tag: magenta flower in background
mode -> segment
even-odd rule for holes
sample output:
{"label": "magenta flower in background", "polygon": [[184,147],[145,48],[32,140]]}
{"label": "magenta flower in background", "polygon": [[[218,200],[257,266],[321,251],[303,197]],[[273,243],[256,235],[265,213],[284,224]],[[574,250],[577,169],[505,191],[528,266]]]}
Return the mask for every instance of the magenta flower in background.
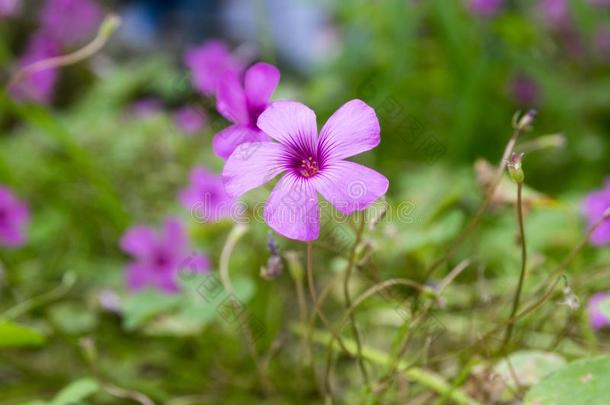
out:
{"label": "magenta flower in background", "polygon": [[[26,100],[40,103],[47,104],[51,101],[55,84],[58,76],[58,68],[50,68],[30,73],[10,88],[11,95],[18,100]],[[57,43],[42,32],[37,32],[31,36],[26,50],[19,62],[19,67],[22,68],[42,60],[58,56],[59,54],[59,47]]]}
{"label": "magenta flower in background", "polygon": [[509,91],[512,98],[518,105],[523,106],[531,107],[537,104],[539,93],[538,83],[531,77],[523,73],[518,73],[511,79]]}
{"label": "magenta flower in background", "polygon": [[163,232],[156,233],[148,226],[138,225],[131,228],[124,234],[120,242],[121,249],[134,257],[134,261],[126,267],[126,280],[129,290],[136,291],[147,287],[154,288],[165,293],[176,293],[180,291],[178,282],[179,272],[183,271],[203,273],[209,270],[209,260],[205,255],[195,254],[190,250],[186,232],[180,221],[174,218],[170,218],[165,221]]}
{"label": "magenta flower in background", "polygon": [[552,26],[557,27],[568,25],[570,20],[568,0],[539,0],[537,7],[539,15],[542,17],[543,21]]}
{"label": "magenta flower in background", "polygon": [[257,127],[257,120],[262,112],[268,107],[270,99],[280,80],[280,72],[275,66],[264,63],[256,63],[245,72],[243,86],[238,75],[231,72],[225,73],[217,90],[217,111],[234,124],[218,133],[213,137],[213,150],[220,158],[227,159],[238,145],[247,142],[266,141],[270,139]]}
{"label": "magenta flower in background", "polygon": [[199,132],[204,126],[207,120],[205,113],[201,110],[195,107],[185,106],[176,111],[174,115],[174,121],[177,127],[181,129],[186,135],[193,135]]}
{"label": "magenta flower in background", "polygon": [[21,5],[20,0],[0,0],[0,19],[7,17],[12,17],[17,15],[21,10]]}
{"label": "magenta flower in background", "polygon": [[232,56],[226,44],[220,40],[210,40],[200,46],[187,51],[184,58],[185,63],[191,72],[194,86],[197,90],[206,95],[212,96],[216,94],[217,87],[224,73],[228,71],[236,74],[240,73],[243,67],[240,62]]}
{"label": "magenta flower in background", "polygon": [[472,14],[483,17],[489,17],[493,16],[498,13],[503,6],[505,0],[468,0],[468,7]]}
{"label": "magenta flower in background", "polygon": [[380,126],[374,110],[361,100],[351,100],[338,109],[328,120],[318,135],[315,113],[302,103],[288,101],[279,101],[274,103],[259,116],[258,127],[278,142],[266,142],[244,143],[237,148],[226,162],[223,173],[226,192],[232,196],[238,196],[269,181],[279,174],[284,173],[273,189],[264,209],[264,218],[271,228],[288,238],[307,241],[318,239],[320,227],[318,192],[341,212],[347,214],[365,209],[387,191],[389,183],[386,177],[375,171],[359,164],[344,159],[374,148],[380,143]]}
{"label": "magenta flower in background", "polygon": [[[595,191],[589,194],[585,199],[583,205],[583,212],[587,220],[589,227],[592,227],[602,219],[604,214],[609,207],[610,209],[610,179],[607,179],[604,187],[600,190]],[[605,245],[610,243],[610,220],[607,220],[600,225],[592,235],[590,240],[593,245],[600,246]]]}
{"label": "magenta flower in background", "polygon": [[610,62],[610,29],[607,27],[599,27],[595,32],[593,41],[594,54],[602,61],[606,62]]}
{"label": "magenta flower in background", "polygon": [[606,327],[610,327],[610,292],[599,292],[590,297],[587,306],[587,310],[591,327],[596,330],[599,330]]}
{"label": "magenta flower in background", "polygon": [[103,17],[102,11],[96,2],[89,0],[47,0],[40,13],[40,21],[43,31],[59,42],[64,45],[68,45],[90,39],[90,38],[98,29]]}
{"label": "magenta flower in background", "polygon": [[0,186],[0,246],[17,247],[23,245],[26,240],[26,230],[29,220],[29,212],[26,204],[18,199],[11,190],[3,186]]}
{"label": "magenta flower in background", "polygon": [[236,200],[228,195],[225,191],[221,175],[215,174],[203,167],[195,167],[190,174],[190,183],[188,187],[181,192],[179,198],[183,206],[187,209],[199,220],[206,222],[217,222],[222,219],[231,216]]}
{"label": "magenta flower in background", "polygon": [[148,119],[156,116],[163,111],[163,105],[162,101],[156,98],[152,97],[147,97],[134,101],[130,106],[130,112],[136,117],[142,119]]}

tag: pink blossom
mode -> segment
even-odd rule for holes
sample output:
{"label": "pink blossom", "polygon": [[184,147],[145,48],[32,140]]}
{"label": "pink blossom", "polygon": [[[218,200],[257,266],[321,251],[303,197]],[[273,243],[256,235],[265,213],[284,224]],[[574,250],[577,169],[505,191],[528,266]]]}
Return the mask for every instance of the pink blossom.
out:
{"label": "pink blossom", "polygon": [[149,227],[144,225],[132,226],[123,236],[120,242],[122,250],[134,257],[134,261],[126,267],[126,280],[128,288],[133,291],[139,290],[147,287],[151,287],[165,293],[176,293],[180,291],[178,279],[182,271],[195,272],[205,272],[209,270],[209,260],[205,255],[193,253],[190,249],[186,233],[180,221],[174,218],[170,218],[165,221],[164,231],[157,233]]}
{"label": "pink blossom", "polygon": [[202,93],[206,95],[215,95],[217,87],[224,73],[228,71],[237,74],[241,73],[242,67],[240,62],[232,56],[225,43],[220,40],[211,40],[206,42],[202,45],[191,49],[186,52],[184,59],[186,66],[190,69],[195,88]]}
{"label": "pink blossom", "polygon": [[89,39],[98,29],[103,17],[102,11],[96,2],[91,0],[47,0],[40,13],[40,22],[43,30],[54,39],[65,45],[69,45],[80,41]]}
{"label": "pink blossom", "polygon": [[[610,179],[607,179],[603,188],[590,193],[585,199],[583,205],[583,212],[590,227],[592,227],[602,219],[604,214],[610,207]],[[610,244],[610,220],[605,220],[593,233],[590,240],[593,245],[600,246]]]}
{"label": "pink blossom", "polygon": [[3,186],[0,186],[0,246],[17,247],[23,245],[26,240],[26,230],[29,220],[29,212],[26,204],[18,199],[11,190]]}
{"label": "pink blossom", "polygon": [[305,105],[291,101],[279,101],[272,104],[258,117],[258,127],[277,142],[251,142],[241,144],[226,161],[223,176],[226,192],[232,196],[239,196],[266,183],[278,175],[284,173],[273,189],[264,209],[264,219],[272,229],[289,238],[304,241],[317,239],[320,231],[320,211],[318,201],[318,192],[345,215],[364,210],[387,191],[389,182],[383,175],[362,165],[344,159],[372,149],[380,143],[380,129],[377,117],[373,109],[361,100],[351,100],[338,109],[328,120],[318,135],[315,113]]}
{"label": "pink blossom", "polygon": [[610,292],[600,292],[593,295],[589,300],[587,306],[587,310],[589,317],[590,324],[593,329],[598,330],[606,327],[610,327]]}
{"label": "pink blossom", "polygon": [[13,17],[17,15],[21,10],[21,0],[0,0],[0,19],[7,17]]}
{"label": "pink blossom", "polygon": [[[40,103],[47,104],[51,101],[55,84],[58,76],[58,68],[47,68],[27,74],[10,89],[12,96],[19,100],[23,100],[34,101]],[[19,61],[19,68],[23,68],[36,62],[58,56],[59,54],[59,46],[55,41],[42,32],[37,32],[32,35],[29,41],[26,51]]]}
{"label": "pink blossom", "polygon": [[228,158],[238,145],[245,142],[256,142],[270,140],[257,126],[257,120],[262,112],[268,107],[270,99],[280,80],[280,74],[277,68],[272,65],[264,63],[257,63],[248,69],[245,73],[243,84],[237,75],[231,72],[226,72],[217,90],[217,111],[234,124],[218,133],[213,137],[213,149],[218,156],[224,159]]}
{"label": "pink blossom", "polygon": [[199,220],[206,222],[217,222],[222,219],[231,216],[236,200],[228,195],[225,191],[221,176],[215,174],[203,167],[195,167],[190,174],[190,185],[180,193],[180,200],[183,206],[191,212]]}
{"label": "pink blossom", "polygon": [[504,4],[504,0],[469,0],[468,6],[472,14],[483,17],[489,17],[493,16],[498,13]]}
{"label": "pink blossom", "polygon": [[193,135],[199,132],[204,126],[207,120],[205,113],[201,110],[195,107],[185,106],[176,111],[174,115],[174,121],[177,127],[181,129],[186,135]]}

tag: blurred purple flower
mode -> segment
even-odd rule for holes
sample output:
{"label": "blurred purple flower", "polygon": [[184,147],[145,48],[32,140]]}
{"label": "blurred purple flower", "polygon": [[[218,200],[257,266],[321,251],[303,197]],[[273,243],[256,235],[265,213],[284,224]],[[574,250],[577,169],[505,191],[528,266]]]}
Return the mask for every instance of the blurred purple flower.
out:
{"label": "blurred purple flower", "polygon": [[40,13],[40,21],[43,31],[64,45],[68,45],[88,39],[91,35],[97,31],[104,15],[97,3],[91,0],[47,0]]}
{"label": "blurred purple flower", "polygon": [[610,62],[610,29],[607,27],[599,27],[595,32],[594,37],[593,44],[595,55],[601,60],[606,62]]}
{"label": "blurred purple flower", "polygon": [[351,100],[338,109],[328,120],[318,135],[315,113],[305,105],[291,101],[279,101],[274,103],[261,114],[258,120],[259,128],[278,142],[266,142],[244,143],[237,148],[226,162],[223,173],[223,179],[227,193],[236,197],[268,182],[281,173],[285,172],[271,193],[264,209],[264,218],[271,228],[288,238],[305,241],[318,239],[320,229],[320,214],[318,192],[344,214],[364,210],[386,192],[389,184],[387,178],[372,169],[344,159],[375,148],[380,143],[380,127],[375,111],[361,100]]}
{"label": "blurred purple flower", "polygon": [[163,103],[159,99],[152,97],[144,98],[134,101],[130,106],[130,112],[136,117],[142,119],[147,119],[155,116],[161,113],[163,109]]}
{"label": "blurred purple flower", "polygon": [[196,218],[206,222],[217,222],[222,219],[231,216],[236,200],[228,195],[225,191],[221,176],[215,174],[203,167],[195,167],[190,174],[190,183],[188,187],[181,191],[179,198],[183,206],[191,212]]}
{"label": "blurred purple flower", "polygon": [[523,73],[518,73],[510,80],[510,88],[509,90],[512,98],[518,105],[526,107],[532,107],[538,102],[539,90],[538,85],[532,77]]}
{"label": "blurred purple flower", "polygon": [[186,135],[191,135],[195,134],[201,130],[204,126],[207,120],[205,113],[201,110],[195,107],[186,106],[177,110],[174,115],[174,121],[177,127],[181,129]]}
{"label": "blurred purple flower", "polygon": [[482,17],[491,17],[498,13],[504,4],[504,0],[468,0],[468,7],[472,14]]}
{"label": "blurred purple flower", "polygon": [[[58,68],[49,68],[42,70],[33,72],[25,76],[10,89],[12,96],[19,100],[26,100],[40,103],[47,104],[51,101],[56,80],[58,76]],[[19,68],[23,68],[36,62],[46,59],[59,56],[59,47],[57,43],[42,32],[36,32],[30,38],[27,48],[25,52],[19,61]]]}
{"label": "blurred purple flower", "polygon": [[257,120],[259,116],[268,106],[271,98],[280,80],[280,72],[275,66],[264,63],[257,63],[249,68],[245,73],[243,84],[238,75],[232,72],[226,72],[223,76],[217,91],[217,111],[234,124],[216,134],[213,139],[213,150],[220,158],[227,159],[238,145],[247,142],[256,142],[270,140],[257,126]]}
{"label": "blurred purple flower", "polygon": [[21,5],[20,0],[0,0],[0,19],[7,17],[11,17],[15,16],[19,13],[21,9]]}
{"label": "blurred purple flower", "polygon": [[[610,179],[607,179],[603,188],[590,193],[585,199],[583,205],[583,212],[587,220],[589,227],[592,227],[601,220],[610,206]],[[605,245],[610,243],[610,220],[607,220],[600,225],[592,235],[590,241],[593,245],[600,246]]]}
{"label": "blurred purple flower", "polygon": [[133,226],[124,234],[120,242],[121,249],[132,256],[135,260],[126,267],[126,280],[128,288],[133,291],[148,287],[152,287],[167,294],[178,293],[180,289],[177,279],[183,271],[203,273],[209,270],[209,259],[204,255],[190,253],[189,246],[186,233],[180,221],[174,218],[167,218],[162,232],[156,233],[150,227],[142,225]]}
{"label": "blurred purple flower", "polygon": [[0,246],[17,247],[23,245],[26,240],[26,230],[29,220],[29,212],[26,204],[18,199],[11,190],[3,186],[0,186]]}
{"label": "blurred purple flower", "polygon": [[224,42],[220,40],[211,40],[206,42],[202,45],[191,49],[186,52],[184,59],[186,66],[190,69],[195,88],[202,93],[210,96],[215,95],[217,87],[223,74],[228,71],[239,74],[243,67],[239,61],[232,56],[228,48]]}
{"label": "blurred purple flower", "polygon": [[570,18],[568,0],[540,0],[537,5],[538,13],[547,24],[551,26],[558,27],[569,24]]}
{"label": "blurred purple flower", "polygon": [[595,330],[599,330],[606,327],[610,327],[610,292],[599,292],[590,297],[587,306],[587,310],[591,327]]}

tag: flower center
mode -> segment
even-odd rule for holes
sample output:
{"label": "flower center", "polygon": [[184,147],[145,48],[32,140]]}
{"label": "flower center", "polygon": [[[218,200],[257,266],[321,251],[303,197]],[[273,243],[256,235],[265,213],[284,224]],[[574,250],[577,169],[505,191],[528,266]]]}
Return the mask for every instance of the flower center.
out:
{"label": "flower center", "polygon": [[319,172],[319,169],[318,164],[316,160],[313,160],[313,157],[309,156],[307,159],[303,159],[298,170],[301,175],[306,178],[312,177],[313,176]]}

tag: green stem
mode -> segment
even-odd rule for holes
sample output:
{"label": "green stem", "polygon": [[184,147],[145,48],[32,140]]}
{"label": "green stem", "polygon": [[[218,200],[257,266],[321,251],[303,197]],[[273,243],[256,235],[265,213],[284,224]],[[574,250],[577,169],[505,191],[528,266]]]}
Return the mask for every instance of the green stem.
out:
{"label": "green stem", "polygon": [[[522,289],[523,287],[526,270],[527,256],[527,252],[525,236],[522,200],[522,195],[523,183],[519,182],[517,185],[517,214],[519,229],[521,248],[521,267],[519,279],[516,291],[515,292],[511,313],[509,319],[514,318],[518,311]],[[509,343],[513,330],[515,322],[510,322],[507,326],[505,337],[502,346],[503,350]]]}
{"label": "green stem", "polygon": [[[349,311],[352,305],[349,290],[349,282],[356,258],[356,250],[361,241],[366,221],[364,215],[362,215],[361,222],[357,232],[355,241],[351,250],[348,266],[347,266],[343,282],[343,289],[345,304],[348,311]],[[353,336],[357,346],[358,359],[358,364],[362,374],[363,378],[367,385],[369,384],[369,377],[362,358],[361,341],[358,329],[357,328],[354,313],[350,311],[349,314],[349,320]]]}
{"label": "green stem", "polygon": [[[457,404],[462,405],[479,405],[479,403],[462,391],[453,387],[439,375],[430,371],[414,367],[407,367],[406,362],[401,362],[398,367],[400,372],[410,379],[434,391],[441,396],[445,395]],[[387,366],[390,361],[389,355],[383,352],[370,347],[364,346],[359,347],[355,341],[350,339],[344,339],[344,343],[348,351],[354,355],[358,355],[358,350],[361,350],[362,358],[367,360],[372,363]],[[312,335],[313,341],[323,345],[328,345],[333,340],[333,336],[328,332],[316,330]],[[307,325],[296,324],[291,327],[296,334],[302,335],[308,333]],[[335,345],[336,341],[331,344]]]}

